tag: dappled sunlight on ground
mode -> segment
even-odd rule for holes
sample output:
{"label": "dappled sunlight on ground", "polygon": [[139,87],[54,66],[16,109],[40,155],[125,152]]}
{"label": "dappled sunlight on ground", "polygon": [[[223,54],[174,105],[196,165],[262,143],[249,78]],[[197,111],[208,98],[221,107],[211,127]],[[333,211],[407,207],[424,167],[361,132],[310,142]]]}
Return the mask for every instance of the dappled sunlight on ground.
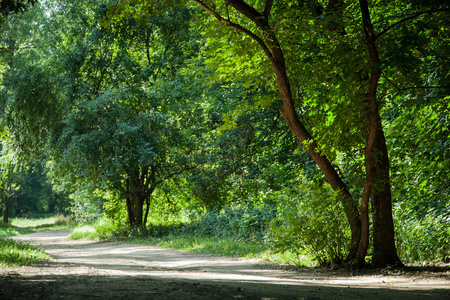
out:
{"label": "dappled sunlight on ground", "polygon": [[[189,299],[193,297],[200,299],[233,299],[237,298],[250,299],[394,299],[443,299],[450,298],[450,282],[448,274],[437,278],[420,275],[415,276],[387,275],[344,275],[331,272],[315,272],[311,268],[299,272],[283,270],[265,265],[255,260],[195,254],[177,250],[112,241],[67,240],[68,231],[51,231],[13,237],[18,240],[29,241],[34,245],[52,255],[53,260],[46,264],[1,270],[0,295],[9,296],[14,291],[26,294],[27,289],[39,291],[40,288],[51,291],[53,295],[72,297],[75,290],[86,299],[94,299],[101,296],[121,297],[131,293],[135,299]],[[89,289],[92,285],[96,286],[95,293]]]}

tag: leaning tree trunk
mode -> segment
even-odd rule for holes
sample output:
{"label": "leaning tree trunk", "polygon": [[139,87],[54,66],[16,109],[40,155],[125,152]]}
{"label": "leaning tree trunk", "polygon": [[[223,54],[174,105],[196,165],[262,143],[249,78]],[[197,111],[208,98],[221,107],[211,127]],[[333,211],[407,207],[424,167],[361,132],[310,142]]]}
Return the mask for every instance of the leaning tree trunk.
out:
{"label": "leaning tree trunk", "polygon": [[351,233],[351,244],[348,259],[351,260],[356,258],[356,254],[360,240],[361,230],[361,225],[357,203],[356,203],[336,170],[329,160],[325,156],[320,154],[317,144],[300,120],[294,106],[291,89],[287,73],[284,55],[280,44],[268,21],[273,1],[267,1],[263,12],[259,12],[253,7],[241,0],[227,0],[225,5],[230,5],[243,15],[253,22],[256,26],[264,31],[264,38],[260,37],[252,31],[236,23],[231,22],[228,18],[224,18],[215,11],[209,7],[202,1],[196,0],[197,3],[222,23],[244,33],[258,43],[266,56],[270,61],[276,77],[277,85],[282,104],[279,110],[290,129],[307,152],[317,164],[323,173],[325,177],[335,191],[339,191],[346,216],[350,225]]}

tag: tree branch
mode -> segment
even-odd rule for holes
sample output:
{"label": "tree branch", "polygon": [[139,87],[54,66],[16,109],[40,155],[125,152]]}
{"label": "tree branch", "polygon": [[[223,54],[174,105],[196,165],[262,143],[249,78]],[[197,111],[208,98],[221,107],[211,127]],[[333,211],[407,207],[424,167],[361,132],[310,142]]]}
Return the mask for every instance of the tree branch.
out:
{"label": "tree branch", "polygon": [[[245,28],[238,24],[231,22],[231,21],[224,18],[218,13],[206,5],[203,1],[198,0],[194,0],[209,13],[215,17],[218,21],[226,25],[236,29],[242,32],[251,38],[258,43],[265,53],[270,60],[272,60],[273,56],[270,50],[265,43],[264,40],[251,31]],[[258,11],[254,10],[260,17],[262,16]],[[228,2],[226,3],[234,7],[235,6]],[[244,1],[239,1],[242,2]]]}
{"label": "tree branch", "polygon": [[273,0],[267,0],[265,4],[264,10],[262,14],[263,14],[263,15],[266,20],[267,21],[270,14],[271,9],[273,4]]}
{"label": "tree branch", "polygon": [[393,24],[392,24],[386,28],[377,35],[376,34],[375,39],[377,39],[381,36],[385,34],[394,27],[408,20],[413,19],[421,15],[429,13],[433,13],[442,11],[446,11],[450,9],[450,8],[440,8],[442,9],[437,9],[419,12],[416,13],[399,21],[398,21]]}

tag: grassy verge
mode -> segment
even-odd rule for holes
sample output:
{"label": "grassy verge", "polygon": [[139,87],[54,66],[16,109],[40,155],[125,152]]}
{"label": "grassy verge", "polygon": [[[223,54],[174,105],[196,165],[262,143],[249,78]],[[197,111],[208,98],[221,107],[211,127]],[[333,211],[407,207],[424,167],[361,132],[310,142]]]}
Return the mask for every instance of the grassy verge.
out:
{"label": "grassy verge", "polygon": [[4,238],[6,237],[24,234],[32,233],[33,231],[28,229],[15,227],[10,225],[6,225],[2,223],[0,223],[0,238]]}
{"label": "grassy verge", "polygon": [[131,237],[127,238],[128,242],[178,249],[190,252],[197,253],[245,258],[250,258],[259,259],[269,263],[288,265],[299,267],[302,266],[313,266],[317,263],[307,255],[299,255],[289,252],[274,252],[273,246],[269,243],[262,241],[255,240],[235,239],[228,237],[203,237],[184,235],[169,235],[157,238],[155,237],[141,237],[137,238]]}
{"label": "grassy verge", "polygon": [[29,264],[32,264],[48,260],[51,257],[46,253],[37,249],[33,245],[4,238],[17,235],[32,233],[36,231],[51,230],[60,230],[73,229],[76,225],[74,221],[69,218],[62,216],[57,216],[53,215],[42,218],[14,218],[11,220],[11,224],[0,224],[0,268],[13,267]]}
{"label": "grassy verge", "polygon": [[71,230],[75,228],[77,224],[74,220],[69,217],[62,215],[54,215],[52,216],[47,216],[43,218],[36,217],[34,218],[15,218],[11,219],[11,226],[18,228],[26,228],[32,231],[37,231],[60,230]]}
{"label": "grassy verge", "polygon": [[[88,225],[82,226],[74,229],[71,235],[71,239],[108,239],[123,240],[133,243],[178,249],[194,253],[228,256],[259,259],[268,263],[288,265],[297,267],[302,266],[313,266],[317,264],[310,256],[304,255],[298,255],[293,253],[287,252],[278,253],[274,252],[273,247],[270,242],[265,242],[264,240],[254,239],[233,238],[224,236],[220,237],[212,236],[204,236],[186,233],[173,233],[169,232],[155,236],[147,234],[131,235],[122,230],[116,230],[115,234],[111,234],[112,231],[105,231],[105,228],[97,224],[92,226]],[[111,233],[108,237],[107,232]]]}
{"label": "grassy verge", "polygon": [[13,267],[29,264],[33,264],[48,260],[51,257],[46,253],[37,249],[33,246],[27,243],[23,243],[12,240],[6,239],[2,239],[0,242],[0,268]]}

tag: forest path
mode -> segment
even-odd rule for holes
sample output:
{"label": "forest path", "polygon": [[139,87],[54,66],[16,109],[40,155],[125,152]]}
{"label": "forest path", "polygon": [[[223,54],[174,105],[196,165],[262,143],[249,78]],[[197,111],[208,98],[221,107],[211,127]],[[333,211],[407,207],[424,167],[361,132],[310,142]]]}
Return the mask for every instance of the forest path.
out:
{"label": "forest path", "polygon": [[52,261],[43,264],[7,269],[0,269],[0,299],[195,299],[392,299],[450,299],[450,274],[443,274],[437,277],[421,273],[414,275],[342,275],[337,272],[308,269],[303,272],[298,272],[273,269],[257,261],[188,253],[183,251],[158,247],[111,241],[68,240],[69,231],[48,231],[13,237],[17,240],[28,242],[52,255]]}

